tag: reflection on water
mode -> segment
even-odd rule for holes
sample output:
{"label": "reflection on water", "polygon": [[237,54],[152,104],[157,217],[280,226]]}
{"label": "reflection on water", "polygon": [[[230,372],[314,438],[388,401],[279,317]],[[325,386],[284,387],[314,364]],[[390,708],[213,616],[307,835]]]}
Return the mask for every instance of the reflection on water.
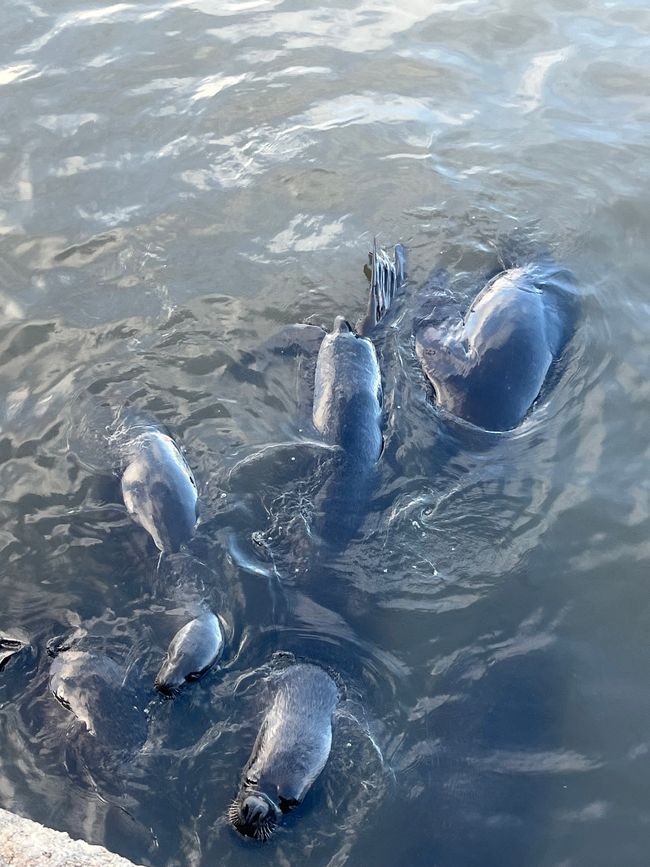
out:
{"label": "reflection on water", "polygon": [[[645,865],[648,846],[647,562],[650,556],[647,466],[649,232],[647,70],[650,19],[639,3],[480,2],[311,4],[279,0],[191,1],[164,5],[4,3],[0,45],[0,516],[0,636],[25,644],[16,654],[0,643],[0,805],[153,865],[312,864],[575,865]],[[574,272],[582,313],[564,371],[522,427],[493,437],[457,424],[432,408],[411,345],[418,290],[438,264],[448,268],[454,295],[466,303],[494,268],[500,240],[525,236]],[[361,533],[344,552],[296,573],[286,527],[310,505],[309,479],[318,488],[318,458],[307,450],[295,464],[283,459],[306,431],[298,360],[260,364],[259,348],[285,324],[306,320],[329,327],[337,313],[354,320],[365,307],[364,260],[373,235],[409,245],[411,285],[379,347],[385,383],[386,439],[380,474]],[[263,714],[266,686],[286,652],[339,671],[345,694],[330,761],[306,800],[266,848],[247,845],[227,827],[226,813]],[[167,426],[183,446],[200,488],[201,524],[189,552],[161,566],[147,536],[121,509],[106,432],[121,407]],[[50,694],[48,643],[81,628],[104,646],[147,714],[147,741],[127,761],[103,749]],[[217,668],[170,702],[156,694],[152,683],[167,645],[187,615],[180,600],[198,589],[226,624],[226,650]]]}

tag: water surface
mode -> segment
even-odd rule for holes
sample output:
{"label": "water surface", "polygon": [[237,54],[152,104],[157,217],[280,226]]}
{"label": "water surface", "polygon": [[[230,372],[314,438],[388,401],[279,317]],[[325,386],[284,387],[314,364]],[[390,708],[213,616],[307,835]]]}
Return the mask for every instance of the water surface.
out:
{"label": "water surface", "polygon": [[[79,4],[4,2],[0,40],[0,515],[0,630],[27,637],[32,648],[9,660],[0,675],[0,805],[151,865],[380,865],[642,867],[650,847],[650,767],[648,665],[650,522],[648,469],[650,224],[650,14],[645,3],[460,0],[318,4],[274,1]],[[411,282],[381,346],[386,393],[386,444],[380,480],[359,538],[315,575],[292,574],[286,557],[272,564],[250,537],[302,508],[301,474],[262,462],[232,496],[225,481],[234,463],[268,444],[301,440],[294,363],[256,367],[254,351],[286,323],[359,316],[367,292],[362,267],[373,235],[409,247]],[[457,297],[469,301],[496,263],[495,248],[514,236],[546,250],[576,275],[581,319],[560,379],[518,431],[493,438],[450,425],[432,409],[412,353],[411,328],[418,290],[437,263],[449,268]],[[331,761],[303,805],[267,847],[251,846],[228,829],[225,814],[257,730],[279,652],[337,669],[346,690],[346,713],[338,720]],[[191,552],[161,566],[145,535],[116,504],[101,405],[130,408],[168,426],[183,445],[200,487],[204,522]],[[81,626],[109,649],[148,713],[149,742],[134,758],[100,750],[49,694],[47,642]],[[162,652],[184,616],[178,596],[199,588],[228,623],[228,648],[222,666],[171,703],[155,695],[152,684]]]}

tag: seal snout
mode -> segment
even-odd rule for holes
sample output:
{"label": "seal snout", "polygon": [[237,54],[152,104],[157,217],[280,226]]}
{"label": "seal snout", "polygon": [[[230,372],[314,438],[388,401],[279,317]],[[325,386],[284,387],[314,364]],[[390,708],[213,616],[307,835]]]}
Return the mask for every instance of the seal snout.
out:
{"label": "seal snout", "polygon": [[175,666],[167,659],[161,667],[154,681],[155,688],[168,697],[174,697],[179,691],[185,680],[185,678],[177,671]]}
{"label": "seal snout", "polygon": [[154,683],[155,688],[163,695],[169,698],[175,697],[180,691],[180,684],[177,684],[169,680],[163,678],[157,677]]}
{"label": "seal snout", "polygon": [[251,795],[244,800],[241,806],[241,814],[247,824],[256,824],[264,820],[269,813],[269,806],[267,802],[257,796]]}
{"label": "seal snout", "polygon": [[277,822],[277,811],[267,798],[255,794],[249,794],[243,800],[237,799],[232,805],[229,811],[229,819],[236,830],[243,835],[262,841],[268,840],[275,829]]}

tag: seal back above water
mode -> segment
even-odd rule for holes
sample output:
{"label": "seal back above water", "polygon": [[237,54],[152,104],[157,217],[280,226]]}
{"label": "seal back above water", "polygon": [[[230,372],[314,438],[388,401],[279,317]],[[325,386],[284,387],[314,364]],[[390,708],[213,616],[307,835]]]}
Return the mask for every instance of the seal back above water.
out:
{"label": "seal back above water", "polygon": [[507,431],[520,424],[538,398],[553,363],[560,355],[572,332],[574,299],[572,285],[567,273],[551,263],[537,262],[503,272],[490,281],[474,300],[464,318],[448,296],[442,297],[429,314],[418,321],[415,328],[416,354],[433,389],[435,403],[448,412],[486,430]]}
{"label": "seal back above water", "polygon": [[241,834],[261,840],[269,839],[283,814],[301,803],[309,789],[324,768],[330,753],[332,738],[332,717],[338,701],[338,690],[332,678],[320,667],[309,664],[295,664],[280,675],[273,700],[265,716],[250,757],[243,774],[238,794],[229,811],[230,822]]}
{"label": "seal back above water", "polygon": [[198,497],[196,484],[189,466],[172,437],[152,427],[135,437],[127,447],[127,464],[122,476],[121,486],[124,502],[130,515],[147,530],[159,550],[166,553],[175,552],[192,537],[197,523],[198,509]]}
{"label": "seal back above water", "polygon": [[165,659],[155,679],[155,687],[168,696],[174,695],[185,682],[197,680],[214,664],[223,650],[224,640],[220,622],[217,616],[210,611],[206,611],[183,626],[175,635],[170,643]]}

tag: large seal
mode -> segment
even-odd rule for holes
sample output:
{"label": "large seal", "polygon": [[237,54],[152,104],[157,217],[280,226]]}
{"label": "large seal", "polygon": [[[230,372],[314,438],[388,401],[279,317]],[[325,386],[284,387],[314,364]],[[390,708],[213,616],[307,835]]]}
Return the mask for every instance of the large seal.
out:
{"label": "large seal", "polygon": [[464,316],[448,295],[442,294],[432,302],[430,311],[418,320],[414,329],[416,352],[423,370],[433,389],[435,403],[446,411],[479,427],[492,431],[505,431],[517,427],[530,411],[546,380],[552,365],[560,355],[572,332],[574,305],[572,284],[568,273],[547,260],[505,270],[489,282],[477,296]]}
{"label": "large seal", "polygon": [[147,530],[159,551],[167,553],[178,551],[182,545],[190,540],[196,527],[198,498],[196,483],[189,467],[178,447],[170,436],[153,427],[137,435],[127,446],[127,464],[122,476],[121,484],[123,499],[130,515]]}
{"label": "large seal", "polygon": [[229,820],[241,834],[263,841],[269,839],[283,814],[300,804],[311,786],[324,768],[330,753],[332,738],[332,717],[338,701],[338,690],[333,680],[322,668],[309,664],[295,664],[281,674],[273,701],[266,714],[252,752],[243,774],[238,794],[229,811]]}

